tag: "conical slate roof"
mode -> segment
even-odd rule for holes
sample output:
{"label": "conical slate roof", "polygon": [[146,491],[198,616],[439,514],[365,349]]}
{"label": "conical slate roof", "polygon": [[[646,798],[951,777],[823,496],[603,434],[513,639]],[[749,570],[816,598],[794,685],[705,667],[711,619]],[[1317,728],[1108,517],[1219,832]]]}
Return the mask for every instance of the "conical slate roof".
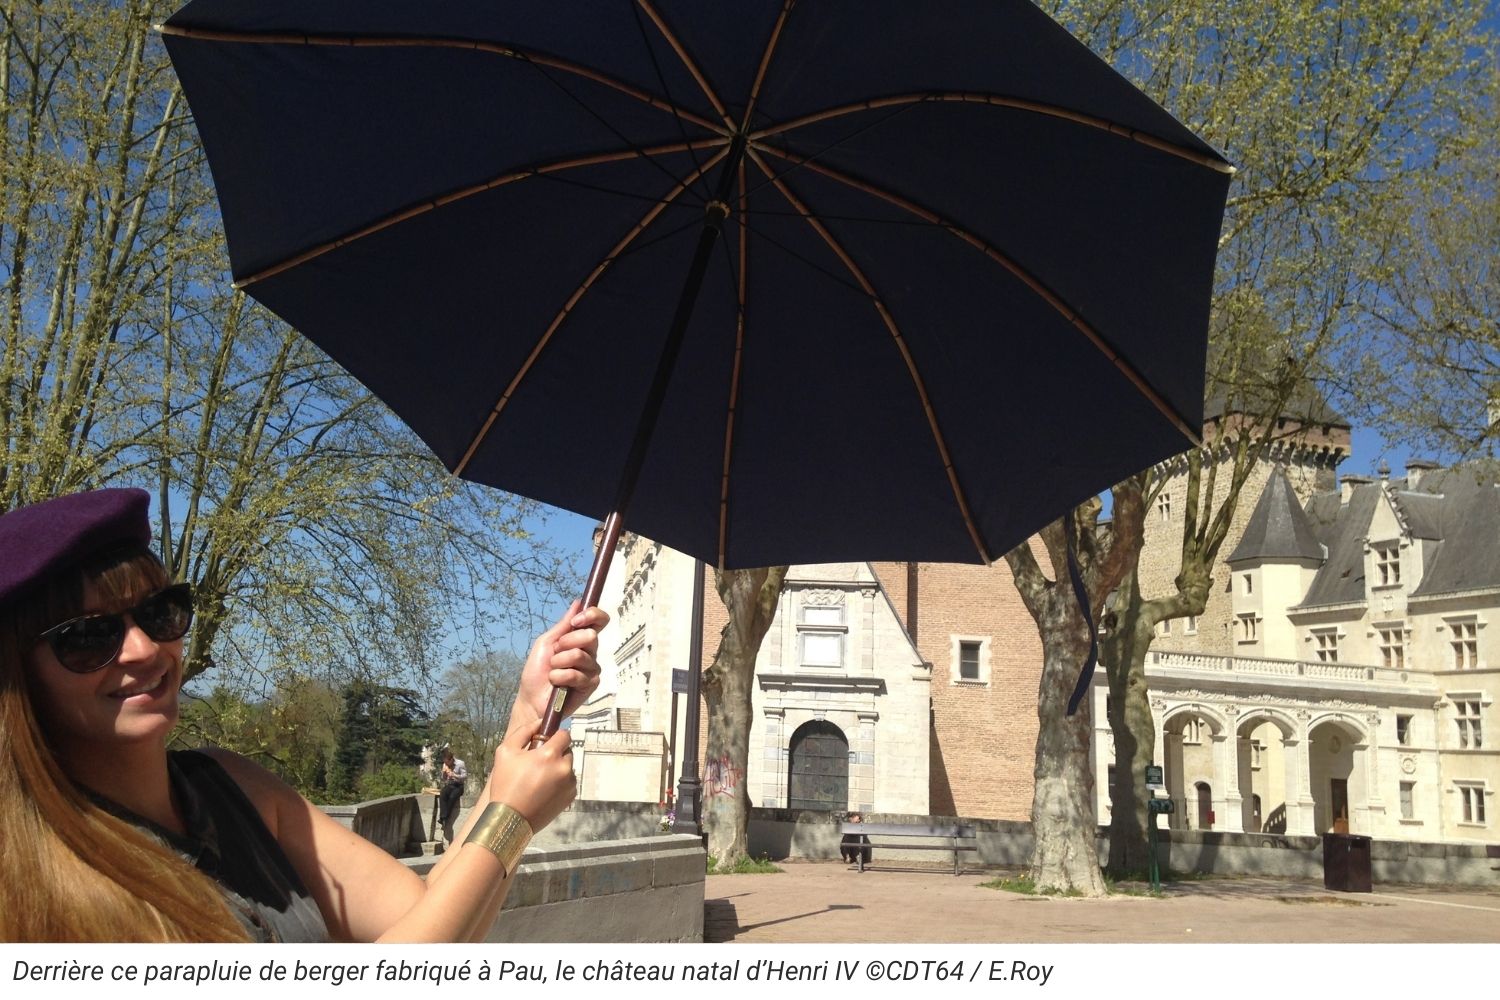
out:
{"label": "conical slate roof", "polygon": [[1260,559],[1309,559],[1323,561],[1327,552],[1317,538],[1315,530],[1294,492],[1283,468],[1277,465],[1262,492],[1238,545],[1226,561],[1232,563]]}

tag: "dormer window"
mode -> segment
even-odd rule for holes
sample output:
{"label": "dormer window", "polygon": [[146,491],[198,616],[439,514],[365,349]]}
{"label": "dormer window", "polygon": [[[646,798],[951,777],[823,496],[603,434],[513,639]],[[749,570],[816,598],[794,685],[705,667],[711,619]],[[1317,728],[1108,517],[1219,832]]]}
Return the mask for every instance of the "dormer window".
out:
{"label": "dormer window", "polygon": [[1375,578],[1380,586],[1395,586],[1401,584],[1400,553],[1398,543],[1379,544],[1372,547],[1375,560]]}

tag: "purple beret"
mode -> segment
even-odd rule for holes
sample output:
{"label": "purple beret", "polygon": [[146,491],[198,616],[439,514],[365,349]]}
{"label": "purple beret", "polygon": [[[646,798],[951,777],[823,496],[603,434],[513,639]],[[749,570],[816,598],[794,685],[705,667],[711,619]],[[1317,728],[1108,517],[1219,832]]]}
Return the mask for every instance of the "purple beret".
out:
{"label": "purple beret", "polygon": [[144,546],[150,543],[151,533],[148,517],[149,493],[140,489],[103,489],[58,497],[0,515],[0,605],[9,601],[44,579],[111,547],[132,543]]}

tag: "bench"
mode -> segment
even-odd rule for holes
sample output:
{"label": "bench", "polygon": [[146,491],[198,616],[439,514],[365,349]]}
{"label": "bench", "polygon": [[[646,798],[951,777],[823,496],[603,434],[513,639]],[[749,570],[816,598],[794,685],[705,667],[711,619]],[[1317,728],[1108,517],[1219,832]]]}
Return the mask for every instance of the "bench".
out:
{"label": "bench", "polygon": [[[955,877],[961,873],[960,855],[965,852],[978,852],[975,829],[957,824],[933,824],[927,825],[905,824],[857,823],[843,822],[840,828],[841,836],[862,835],[867,838],[906,838],[943,839],[949,842],[940,844],[922,843],[876,843],[860,844],[859,848],[880,846],[905,850],[935,850],[953,852]],[[863,850],[855,849],[860,872],[865,871],[865,854]]]}

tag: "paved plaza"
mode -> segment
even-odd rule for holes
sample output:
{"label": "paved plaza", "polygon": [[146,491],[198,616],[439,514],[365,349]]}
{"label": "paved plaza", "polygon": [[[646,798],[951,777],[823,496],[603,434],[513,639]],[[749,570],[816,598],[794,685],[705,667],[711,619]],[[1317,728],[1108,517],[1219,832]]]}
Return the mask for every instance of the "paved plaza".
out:
{"label": "paved plaza", "polygon": [[1036,897],[980,887],[981,883],[1016,872],[952,873],[911,867],[864,872],[837,862],[784,862],[781,875],[709,875],[705,890],[705,940],[711,942],[1016,942],[1020,943],[1225,942],[1264,943],[1325,942],[1500,943],[1500,872],[1492,889],[1377,884],[1373,893],[1342,893],[1325,890],[1320,882],[1262,878],[1211,878],[1167,884],[1162,898],[1120,895],[1101,900]]}

